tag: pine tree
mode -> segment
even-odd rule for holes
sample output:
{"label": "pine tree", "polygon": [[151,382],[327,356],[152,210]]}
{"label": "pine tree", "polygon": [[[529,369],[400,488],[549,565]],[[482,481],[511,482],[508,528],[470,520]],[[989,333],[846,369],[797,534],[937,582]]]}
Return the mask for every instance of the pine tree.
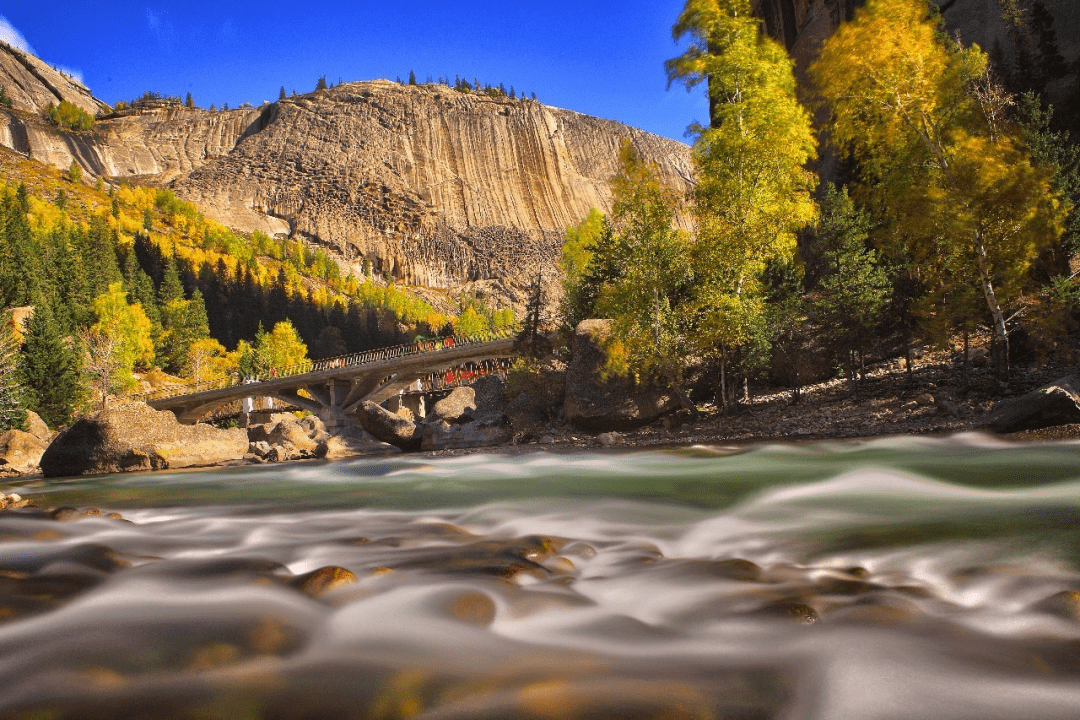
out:
{"label": "pine tree", "polygon": [[410,69],[408,79],[408,84],[413,86],[417,85],[416,74]]}
{"label": "pine tree", "polygon": [[281,86],[279,92],[279,101],[284,101],[286,98],[286,91],[284,87],[285,86]]}
{"label": "pine tree", "polygon": [[26,408],[35,412],[51,427],[65,426],[71,422],[75,409],[84,396],[84,390],[80,376],[81,364],[78,356],[70,341],[62,337],[50,307],[44,303],[37,303],[33,314],[28,322],[20,359],[19,370],[25,393]]}
{"label": "pine tree", "polygon": [[11,315],[9,313],[0,315],[0,432],[12,429],[24,429],[25,411],[22,407],[18,377],[19,344],[14,333]]}
{"label": "pine tree", "polygon": [[185,99],[185,106],[190,109],[194,109],[195,105],[192,94],[188,92]]}
{"label": "pine tree", "polygon": [[856,371],[868,344],[874,337],[888,297],[889,280],[879,263],[876,251],[868,247],[869,223],[867,216],[858,209],[848,195],[846,188],[837,189],[830,183],[825,185],[821,201],[821,215],[817,228],[817,245],[822,254],[823,277],[819,280],[813,310],[814,317],[832,354],[844,367],[848,378],[854,388]]}

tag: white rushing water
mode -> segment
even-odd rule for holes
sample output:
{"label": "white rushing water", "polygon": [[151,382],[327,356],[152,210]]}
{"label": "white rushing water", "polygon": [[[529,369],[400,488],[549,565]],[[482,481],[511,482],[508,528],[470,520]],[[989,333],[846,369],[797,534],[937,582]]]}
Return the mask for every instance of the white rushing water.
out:
{"label": "white rushing water", "polygon": [[170,473],[20,484],[16,489],[42,507],[69,506],[121,512],[125,520],[90,517],[64,522],[23,512],[0,514],[0,717],[457,718],[569,718],[1000,719],[1080,718],[1080,445],[1012,446],[970,436],[949,440],[902,440],[765,447],[743,452],[418,456],[191,473]]}

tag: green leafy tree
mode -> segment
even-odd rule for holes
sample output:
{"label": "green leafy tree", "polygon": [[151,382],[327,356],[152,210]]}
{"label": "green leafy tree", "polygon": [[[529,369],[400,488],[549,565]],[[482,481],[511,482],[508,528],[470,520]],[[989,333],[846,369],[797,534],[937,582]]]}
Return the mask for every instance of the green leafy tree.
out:
{"label": "green leafy tree", "polygon": [[24,392],[26,409],[35,411],[50,427],[66,426],[71,422],[75,409],[84,398],[84,387],[81,380],[81,364],[71,339],[62,337],[50,306],[39,302],[27,324],[19,365],[19,370]]}
{"label": "green leafy tree", "polygon": [[816,181],[803,166],[817,154],[809,115],[796,98],[792,63],[783,47],[762,33],[760,21],[753,16],[749,0],[688,0],[672,31],[676,41],[689,35],[691,45],[684,54],[667,62],[669,81],[681,80],[689,89],[707,81],[710,106],[710,127],[695,127],[700,134],[694,149],[699,181],[694,194],[698,229],[694,261],[698,352],[704,357],[715,358],[719,365],[718,395],[726,408],[730,393],[727,377],[728,364],[743,349],[758,344],[765,309],[759,277],[770,261],[787,261],[796,249],[796,232],[814,220],[815,208],[811,195]]}
{"label": "green leafy tree", "polygon": [[73,159],[69,167],[67,175],[70,180],[74,183],[81,183],[83,176],[82,170],[77,161]]}
{"label": "green leafy tree", "polygon": [[53,124],[62,129],[74,131],[88,131],[92,129],[95,120],[90,114],[68,101],[62,101],[58,106],[51,104],[47,107],[45,112],[46,116]]}
{"label": "green leafy tree", "polygon": [[103,410],[107,393],[131,386],[134,382],[132,374],[136,366],[147,368],[155,357],[152,336],[152,324],[139,303],[128,304],[126,291],[120,281],[109,286],[108,290],[94,299],[93,308],[98,321],[81,336],[88,354],[86,365],[94,372],[102,399]]}
{"label": "green leafy tree", "polygon": [[929,297],[946,297],[956,285],[971,284],[984,297],[994,334],[994,362],[1000,379],[1008,378],[1008,331],[1005,306],[1018,300],[1034,258],[1061,235],[1065,207],[1050,186],[1050,173],[1033,165],[1023,148],[999,121],[1001,92],[985,93],[986,57],[978,47],[960,48],[941,33],[924,0],[872,0],[825,42],[820,58],[811,66],[811,75],[834,116],[830,129],[835,142],[854,155],[866,180],[864,186],[886,219],[885,241],[893,254],[917,263],[922,282],[932,291]]}
{"label": "green leafy tree", "polygon": [[560,313],[565,330],[570,331],[593,311],[597,295],[596,290],[602,282],[597,282],[595,277],[587,284],[586,278],[593,255],[593,248],[599,238],[605,231],[610,232],[610,228],[604,215],[597,208],[591,208],[587,217],[578,226],[567,228],[559,267],[563,274],[563,297],[560,308]]}
{"label": "green leafy tree", "polygon": [[672,227],[678,200],[674,193],[662,187],[657,179],[656,168],[643,161],[628,141],[624,141],[620,151],[620,171],[611,182],[614,198],[612,217],[614,242],[605,247],[594,246],[594,253],[603,248],[610,256],[598,259],[598,264],[613,264],[622,270],[600,287],[596,307],[598,315],[612,319],[617,344],[608,349],[613,370],[624,362],[626,371],[673,386],[685,401],[685,396],[679,388],[685,363],[688,336],[684,300],[692,281],[688,236]]}
{"label": "green leafy tree", "polygon": [[254,345],[252,367],[255,372],[262,375],[272,374],[307,361],[307,346],[302,342],[290,320],[285,320],[275,324],[273,330],[268,333],[260,329]]}

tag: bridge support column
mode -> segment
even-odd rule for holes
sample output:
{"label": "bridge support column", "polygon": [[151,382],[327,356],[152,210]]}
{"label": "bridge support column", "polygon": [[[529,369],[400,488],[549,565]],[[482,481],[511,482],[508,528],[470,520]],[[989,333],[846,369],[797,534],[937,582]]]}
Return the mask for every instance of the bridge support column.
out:
{"label": "bridge support column", "polygon": [[350,389],[351,383],[330,379],[325,387],[326,391],[326,403],[323,403],[317,414],[324,424],[328,433],[332,435],[337,433],[344,429],[350,422],[346,417],[343,406]]}

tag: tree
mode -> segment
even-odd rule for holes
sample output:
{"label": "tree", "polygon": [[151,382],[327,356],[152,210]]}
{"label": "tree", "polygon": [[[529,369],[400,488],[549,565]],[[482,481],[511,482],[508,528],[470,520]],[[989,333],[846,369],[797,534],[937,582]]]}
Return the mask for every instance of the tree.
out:
{"label": "tree", "polygon": [[205,307],[205,301],[197,288],[190,299],[179,298],[167,302],[162,309],[162,334],[160,342],[160,354],[164,367],[172,372],[183,373],[190,362],[189,353],[193,345],[199,341],[209,337],[209,323]]}
{"label": "tree", "polygon": [[18,380],[19,343],[15,335],[11,313],[0,314],[0,433],[12,429],[23,429],[26,415],[22,405]]}
{"label": "tree", "polygon": [[285,86],[281,86],[279,92],[279,101],[283,101],[287,98],[286,91],[284,87]]}
{"label": "tree", "polygon": [[876,251],[868,247],[869,225],[867,216],[856,208],[845,187],[839,190],[830,183],[826,183],[821,200],[821,215],[816,229],[817,241],[824,272],[816,287],[816,299],[813,304],[813,315],[834,358],[841,362],[854,390],[858,368],[856,357],[861,362],[866,346],[873,338],[888,297],[889,279],[879,264]]}
{"label": "tree", "polygon": [[417,85],[416,74],[410,69],[408,77],[408,84],[413,86]]}
{"label": "tree", "polygon": [[[687,349],[687,328],[684,301],[692,282],[688,236],[672,227],[677,200],[674,193],[662,187],[657,179],[656,168],[643,161],[628,140],[624,140],[620,152],[620,171],[611,182],[614,198],[612,215],[613,243],[593,246],[593,259],[600,265],[613,265],[620,270],[599,288],[596,310],[601,317],[611,318],[618,345],[608,349],[612,367],[625,363],[625,369],[639,376],[672,386],[685,402],[685,396],[679,388]],[[606,255],[596,257],[601,250]]]}
{"label": "tree", "polygon": [[595,291],[602,282],[586,282],[587,272],[593,257],[593,249],[601,234],[611,230],[606,218],[597,208],[591,208],[587,217],[576,227],[567,228],[559,267],[563,275],[563,297],[560,308],[560,314],[565,329],[571,332],[575,326],[593,312],[597,295]]}
{"label": "tree", "polygon": [[77,161],[73,159],[69,167],[67,174],[72,183],[81,183],[83,175],[82,170]]}
{"label": "tree", "polygon": [[282,370],[307,361],[307,347],[300,339],[290,320],[284,320],[276,324],[269,334],[260,327],[253,350],[253,370],[259,374],[268,374]]}
{"label": "tree", "polygon": [[190,346],[187,356],[187,363],[184,369],[185,376],[196,385],[221,381],[225,379],[229,371],[235,368],[221,343],[209,336],[196,341]]}
{"label": "tree", "polygon": [[321,75],[318,79],[316,87],[316,91],[326,90],[328,87],[325,75]]}
{"label": "tree", "polygon": [[188,92],[185,98],[185,106],[190,109],[194,109],[195,105],[192,94]]}
{"label": "tree", "polygon": [[80,376],[80,363],[70,340],[61,336],[50,307],[44,303],[37,303],[33,314],[28,321],[19,363],[19,372],[24,390],[25,408],[35,412],[51,427],[65,426],[71,422],[75,407],[81,402],[84,392]]}
{"label": "tree", "polygon": [[694,262],[698,352],[719,362],[718,395],[726,409],[729,396],[727,377],[728,364],[739,347],[753,345],[764,326],[760,275],[770,261],[788,261],[796,248],[795,232],[813,221],[816,212],[810,193],[817,182],[803,166],[817,154],[809,115],[796,98],[792,63],[783,47],[761,32],[760,21],[752,15],[749,0],[688,0],[672,31],[676,41],[688,34],[692,43],[684,54],[665,63],[670,83],[680,79],[689,89],[707,81],[710,106],[710,126],[692,128],[700,133],[694,149],[699,181],[694,193],[698,231]]}
{"label": "tree", "polygon": [[834,116],[830,128],[834,142],[855,156],[866,179],[864,186],[884,215],[893,252],[918,262],[924,283],[939,297],[947,294],[940,291],[970,282],[983,294],[994,334],[994,364],[1001,380],[1008,377],[1008,330],[1004,305],[1017,299],[1034,257],[1061,235],[1064,208],[1050,186],[1049,173],[1033,166],[1024,150],[994,119],[999,115],[989,102],[1001,93],[975,93],[986,76],[986,57],[978,47],[960,48],[940,33],[923,0],[872,0],[827,40],[810,73]]}
{"label": "tree", "polygon": [[83,340],[88,340],[88,350],[93,358],[96,351],[101,355],[96,359],[111,366],[110,371],[104,378],[106,382],[102,384],[102,393],[112,386],[125,387],[132,384],[132,373],[136,366],[148,367],[155,357],[151,332],[153,326],[139,303],[128,305],[126,292],[121,281],[110,285],[107,291],[94,299],[93,307],[97,320]]}

